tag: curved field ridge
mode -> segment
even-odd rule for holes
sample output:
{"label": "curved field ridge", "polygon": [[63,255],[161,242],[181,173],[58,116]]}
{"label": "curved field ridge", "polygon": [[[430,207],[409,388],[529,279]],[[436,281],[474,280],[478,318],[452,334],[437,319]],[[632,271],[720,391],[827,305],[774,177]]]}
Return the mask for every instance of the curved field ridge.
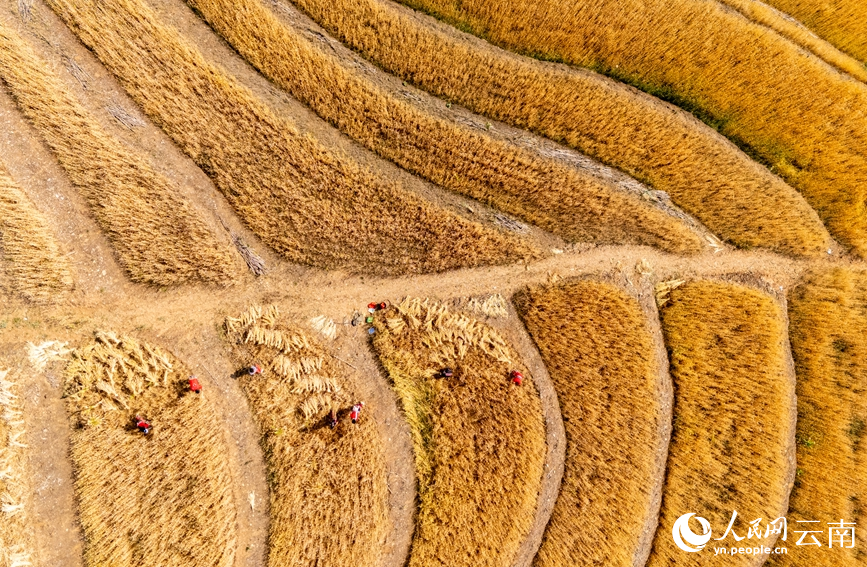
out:
{"label": "curved field ridge", "polygon": [[285,118],[278,118],[257,98],[220,68],[210,64],[177,30],[162,23],[158,15],[141,0],[47,0],[49,4],[103,63],[116,75],[135,101],[212,179],[253,232],[291,261],[327,268],[341,268],[384,274],[433,272],[454,268],[517,261],[534,253],[524,241],[464,219],[424,201],[391,182],[381,178],[342,155],[330,151]]}
{"label": "curved field ridge", "polygon": [[830,239],[819,218],[799,194],[712,129],[685,112],[593,72],[544,63],[502,51],[387,0],[294,0],[295,4],[335,36],[384,69],[438,96],[457,102],[478,113],[536,133],[572,147],[655,188],[669,193],[673,202],[719,236],[737,246],[769,248],[787,254],[820,255],[829,247]]}
{"label": "curved field ridge", "polygon": [[[346,563],[375,567],[382,564],[383,543],[390,529],[388,514],[388,492],[383,442],[370,415],[377,409],[367,405],[358,424],[351,424],[347,412],[356,401],[355,376],[347,376],[321,345],[306,333],[282,322],[275,306],[264,310],[255,306],[238,318],[229,318],[226,323],[228,338],[236,345],[235,354],[238,365],[247,366],[257,361],[265,370],[262,375],[240,377],[241,386],[246,394],[261,432],[261,442],[268,466],[270,490],[270,518],[268,564],[273,567],[293,565],[340,565]],[[337,411],[340,422],[334,430],[327,427],[331,408]]]}
{"label": "curved field ridge", "polygon": [[86,199],[94,216],[108,237],[122,266],[133,281],[164,286],[196,281],[228,284],[233,282],[242,268],[239,259],[226,238],[213,233],[186,200],[179,195],[179,188],[155,170],[144,157],[105,131],[98,122],[65,87],[46,62],[39,57],[20,35],[0,19],[0,79],[5,83],[22,112],[29,120],[54,154],[72,182]]}
{"label": "curved field ridge", "polygon": [[[798,476],[791,497],[788,516],[791,520],[815,520],[821,524],[796,524],[799,530],[822,530],[821,547],[789,546],[789,555],[770,562],[773,566],[822,567],[854,567],[864,564],[862,527],[867,519],[867,457],[864,450],[867,445],[867,331],[867,271],[839,268],[814,270],[789,296],[790,335],[798,379],[797,384],[798,407],[797,450]],[[858,538],[855,548],[827,547],[828,524],[841,521],[856,522]]]}
{"label": "curved field ridge", "polygon": [[718,0],[724,4],[736,9],[752,20],[768,27],[797,44],[809,50],[826,62],[862,81],[867,81],[867,68],[863,63],[844,53],[820,37],[790,16],[781,12],[770,5],[773,1],[765,2],[758,0]]}
{"label": "curved field ridge", "polygon": [[33,529],[30,518],[31,474],[28,466],[27,447],[24,437],[26,432],[23,411],[23,397],[19,383],[9,370],[0,370],[0,469],[3,473],[0,477],[0,565],[25,567],[36,564],[33,557]]}
{"label": "curved field ridge", "polygon": [[[512,347],[495,330],[466,315],[449,312],[446,306],[426,300],[409,299],[376,315],[373,346],[400,399],[412,433],[418,482],[419,511],[408,567],[511,567],[534,519],[546,452],[544,421],[539,396],[532,381]],[[520,388],[509,383],[510,369],[522,369],[527,378]],[[436,379],[436,374],[447,365],[455,370],[451,379]]]}
{"label": "curved field ridge", "polygon": [[19,295],[29,301],[40,303],[56,299],[71,289],[73,282],[70,265],[66,256],[61,254],[56,240],[45,219],[10,176],[4,165],[0,161],[0,268],[4,274],[6,286],[0,280],[0,288],[9,293]]}
{"label": "curved field ridge", "polygon": [[400,166],[446,188],[473,197],[570,240],[590,240],[603,243],[651,244],[676,253],[696,253],[707,247],[702,238],[683,221],[655,207],[637,191],[627,194],[599,164],[592,168],[569,167],[553,159],[547,159],[436,112],[380,84],[367,70],[352,64],[352,55],[337,53],[305,30],[280,20],[259,0],[188,0],[191,4],[224,38],[261,72],[355,140]]}
{"label": "curved field ridge", "polygon": [[[72,425],[71,450],[78,515],[85,539],[84,560],[85,566],[137,567],[144,564],[171,567],[230,567],[235,563],[237,518],[225,438],[216,413],[206,394],[200,396],[187,390],[188,368],[166,351],[128,337],[98,331],[95,342],[76,351],[68,366],[64,394]],[[135,414],[148,418],[154,429],[145,437],[133,426]]]}
{"label": "curved field ridge", "polygon": [[555,387],[565,425],[567,443],[565,469],[558,500],[533,566],[538,567],[557,567],[565,565],[609,565],[613,567],[642,566],[647,556],[649,537],[656,526],[661,485],[670,428],[671,392],[660,387],[668,378],[665,368],[661,368],[651,332],[639,303],[623,291],[607,283],[582,281],[552,286],[531,287],[515,296],[516,308],[538,348]]}
{"label": "curved field ridge", "polygon": [[593,68],[685,107],[716,127],[721,133],[745,147],[801,192],[819,214],[834,237],[867,258],[867,120],[867,85],[844,75],[771,30],[712,0],[594,0],[585,2],[486,0],[406,0],[407,4],[426,10],[486,37],[498,45],[534,56]]}
{"label": "curved field ridge", "polygon": [[861,0],[836,0],[828,1],[808,0],[767,0],[768,3],[793,16],[815,31],[820,36],[844,51],[862,61],[867,63],[867,5]]}
{"label": "curved field ridge", "polygon": [[[706,565],[713,547],[736,545],[731,533],[723,542],[711,541],[702,553],[687,553],[674,546],[672,526],[679,516],[692,512],[709,521],[715,538],[722,538],[735,510],[739,514],[733,528],[740,538],[748,535],[748,523],[760,517],[763,525],[785,515],[794,472],[795,384],[789,368],[785,315],[772,296],[742,285],[709,281],[694,281],[671,291],[670,302],[660,313],[674,387],[673,427],[659,524],[648,567]],[[715,557],[725,565],[758,566],[766,559],[760,554]],[[775,536],[761,541],[772,548]]]}

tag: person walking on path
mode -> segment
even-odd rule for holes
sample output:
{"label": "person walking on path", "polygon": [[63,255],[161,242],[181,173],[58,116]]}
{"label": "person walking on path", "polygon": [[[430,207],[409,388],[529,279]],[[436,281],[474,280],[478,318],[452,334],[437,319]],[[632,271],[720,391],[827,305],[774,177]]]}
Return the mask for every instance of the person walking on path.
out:
{"label": "person walking on path", "polygon": [[359,402],[352,406],[350,413],[350,418],[353,424],[356,424],[359,418],[361,410],[363,409],[365,405],[364,402]]}
{"label": "person walking on path", "polygon": [[195,375],[193,375],[188,379],[189,386],[189,390],[197,394],[201,394],[202,387],[199,381]]}

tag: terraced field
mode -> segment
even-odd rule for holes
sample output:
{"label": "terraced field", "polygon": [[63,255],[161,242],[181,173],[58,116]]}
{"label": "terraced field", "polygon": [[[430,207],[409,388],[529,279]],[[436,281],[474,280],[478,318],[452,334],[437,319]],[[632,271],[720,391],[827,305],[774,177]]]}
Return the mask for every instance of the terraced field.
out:
{"label": "terraced field", "polygon": [[[865,313],[865,70],[852,26],[858,7],[837,1],[834,13],[807,1],[715,0],[581,3],[420,0],[0,0],[0,497],[0,567],[128,565],[258,567],[360,565],[366,567],[499,567],[740,565],[853,566],[864,564]],[[808,528],[821,545],[806,547],[801,536]]]}

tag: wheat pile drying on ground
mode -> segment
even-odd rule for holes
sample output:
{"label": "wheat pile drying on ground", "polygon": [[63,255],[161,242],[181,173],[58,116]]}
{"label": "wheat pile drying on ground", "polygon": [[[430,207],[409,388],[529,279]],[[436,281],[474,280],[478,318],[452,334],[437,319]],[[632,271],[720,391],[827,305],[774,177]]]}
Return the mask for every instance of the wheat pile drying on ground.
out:
{"label": "wheat pile drying on ground", "polygon": [[[67,367],[64,394],[72,428],[71,451],[78,516],[84,536],[84,562],[86,566],[136,567],[144,564],[171,567],[232,567],[236,553],[237,513],[227,455],[227,442],[220,420],[206,392],[199,395],[188,390],[189,369],[168,352],[128,336],[119,336],[110,332],[97,332],[94,342],[75,351]],[[137,415],[151,423],[152,431],[145,436],[135,427]]]}
{"label": "wheat pile drying on ground", "polygon": [[565,470],[557,502],[535,562],[534,567],[557,567],[570,564],[627,567],[643,563],[650,532],[656,526],[659,490],[670,426],[670,405],[660,387],[665,369],[660,367],[650,330],[639,302],[611,284],[591,281],[580,281],[553,286],[534,287],[521,291],[515,298],[517,309],[539,351],[556,390],[567,438]]}
{"label": "wheat pile drying on ground", "polygon": [[[797,375],[798,422],[797,431],[797,476],[787,515],[794,531],[818,530],[821,547],[790,546],[788,556],[771,562],[773,566],[824,567],[853,567],[864,564],[862,527],[867,517],[867,376],[867,272],[842,268],[824,268],[813,271],[791,294],[789,311],[791,340]],[[852,548],[836,545],[828,549],[829,525],[842,520],[858,524],[858,545]],[[819,523],[798,524],[799,520]],[[804,539],[809,543],[815,534]]]}
{"label": "wheat pile drying on ground", "polygon": [[0,161],[0,275],[0,290],[10,295],[18,295],[29,301],[41,303],[58,299],[73,286],[73,281],[70,263],[60,250],[48,223],[10,176],[4,165]]}
{"label": "wheat pile drying on ground", "polygon": [[838,48],[863,62],[867,62],[867,30],[864,25],[867,20],[867,4],[859,0],[834,0],[830,2],[821,2],[817,0],[767,0],[767,3],[794,17]]}
{"label": "wheat pile drying on ground", "polygon": [[[268,564],[274,567],[290,565],[379,565],[382,559],[383,543],[390,528],[383,441],[370,414],[377,409],[366,405],[357,424],[350,423],[349,410],[357,403],[355,377],[348,366],[339,365],[320,344],[305,332],[282,321],[276,306],[262,308],[255,306],[240,316],[226,320],[227,337],[234,344],[235,360],[242,366],[260,365],[263,374],[241,376],[241,383],[259,427],[269,473],[270,497],[270,518]],[[339,421],[335,429],[330,427],[332,410]]]}
{"label": "wheat pile drying on ground", "polygon": [[349,55],[337,53],[303,29],[282,21],[260,0],[188,0],[195,9],[253,65],[297,99],[312,107],[315,112],[363,145],[404,168],[450,190],[470,196],[570,240],[655,245],[675,253],[699,253],[705,246],[703,239],[682,220],[654,206],[637,191],[625,192],[611,175],[590,168],[570,167],[554,159],[546,158],[435,112],[409,98],[376,83],[376,77],[353,64]]}
{"label": "wheat pile drying on ground", "polygon": [[30,481],[32,477],[28,465],[22,395],[18,378],[8,370],[0,370],[0,567],[26,567],[36,564],[33,555],[33,530],[31,522],[30,500],[32,487]]}
{"label": "wheat pile drying on ground", "polygon": [[772,31],[711,0],[597,0],[570,4],[555,0],[529,1],[479,1],[458,3],[453,0],[405,0],[409,4],[467,28],[499,45],[534,56],[594,68],[690,110],[768,165],[802,193],[828,227],[832,235],[863,257],[867,256],[867,153],[867,85],[842,75],[811,54]]}
{"label": "wheat pile drying on ground", "polygon": [[[704,564],[700,554],[688,554],[675,547],[671,528],[679,516],[693,511],[710,522],[716,538],[723,536],[735,510],[739,515],[732,529],[744,538],[753,519],[764,518],[762,526],[784,515],[791,485],[790,454],[794,444],[795,385],[788,374],[785,315],[771,296],[740,284],[696,280],[672,290],[661,315],[674,389],[673,427],[659,525],[648,566]],[[729,565],[761,565],[763,556],[732,556]],[[734,545],[735,538],[730,533],[720,545]]]}
{"label": "wheat pile drying on ground", "polygon": [[220,68],[208,63],[202,54],[173,28],[162,23],[159,16],[141,0],[79,1],[47,0],[54,9],[119,80],[144,111],[207,173],[252,231],[289,260],[324,268],[338,268],[384,274],[433,272],[454,268],[517,261],[536,254],[523,239],[483,226],[423,200],[401,186],[374,173],[339,152],[332,151],[298,129],[288,116],[277,117],[264,103]]}
{"label": "wheat pile drying on ground", "polygon": [[21,36],[0,18],[0,79],[6,86],[19,107],[54,154],[72,182],[87,200],[96,219],[109,238],[120,262],[132,280],[159,285],[169,285],[193,281],[231,283],[242,268],[227,238],[216,234],[208,228],[195,209],[179,195],[179,188],[155,170],[144,157],[105,131],[98,122],[65,87],[46,61],[38,56]]}
{"label": "wheat pile drying on ground", "polygon": [[[714,233],[737,246],[769,248],[786,254],[819,255],[828,248],[829,238],[817,215],[797,192],[707,126],[683,112],[591,72],[549,65],[493,49],[479,41],[471,41],[436,27],[386,0],[293,0],[323,27],[384,69],[440,97],[460,103],[474,111],[564,143],[657,189],[669,193],[674,203],[706,225]],[[513,6],[497,8],[512,14]]]}
{"label": "wheat pile drying on ground", "polygon": [[[419,507],[408,567],[452,566],[510,567],[534,519],[546,450],[544,423],[538,392],[519,357],[496,330],[467,315],[450,312],[446,306],[429,300],[409,299],[376,314],[373,347],[397,393],[412,434],[416,465]],[[509,383],[510,371],[521,370],[526,377],[521,387]],[[453,369],[453,377],[438,378],[439,372],[446,367]]]}
{"label": "wheat pile drying on ground", "polygon": [[811,51],[820,58],[838,69],[862,81],[867,81],[867,68],[863,63],[839,50],[832,44],[819,37],[801,23],[768,4],[759,0],[719,0],[724,4],[736,9],[753,21],[768,27],[800,46]]}

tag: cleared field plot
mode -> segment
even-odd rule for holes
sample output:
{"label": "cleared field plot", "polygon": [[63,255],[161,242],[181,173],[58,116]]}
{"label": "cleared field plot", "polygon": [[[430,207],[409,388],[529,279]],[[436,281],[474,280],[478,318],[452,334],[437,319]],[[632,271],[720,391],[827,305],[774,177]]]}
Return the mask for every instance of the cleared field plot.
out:
{"label": "cleared field plot", "polygon": [[[819,566],[836,567],[864,565],[863,527],[867,518],[867,457],[865,453],[867,413],[867,292],[867,272],[838,268],[817,271],[807,276],[806,280],[791,293],[789,311],[791,341],[798,379],[797,478],[790,502],[788,517],[793,529],[800,531],[818,530],[823,533],[815,534],[823,548],[789,545],[789,556],[772,561],[771,565],[808,567]],[[829,525],[841,520],[858,524],[856,546],[850,549],[835,544],[833,550],[828,547]],[[796,524],[798,520],[815,521],[820,523]],[[809,534],[804,541],[812,543]]]}
{"label": "cleared field plot", "polygon": [[461,267],[517,261],[535,254],[525,241],[465,219],[418,198],[404,188],[378,176],[347,157],[331,151],[300,130],[286,117],[278,118],[252,92],[211,63],[175,29],[161,23],[159,16],[140,0],[81,1],[51,0],[47,2],[115,75],[138,104],[205,171],[252,230],[289,260],[324,268],[340,268],[384,274],[432,272]]}
{"label": "cleared field plot", "polygon": [[[668,192],[675,203],[718,235],[737,246],[770,248],[788,254],[819,255],[828,248],[829,238],[817,215],[796,191],[744,154],[726,139],[685,112],[661,103],[652,97],[588,71],[547,64],[511,54],[423,18],[387,0],[293,0],[297,5],[335,36],[384,69],[436,95],[461,104],[476,112],[564,143],[655,188]],[[515,13],[516,6],[502,7],[504,13]]]}
{"label": "cleared field plot", "polygon": [[71,288],[73,284],[69,262],[59,249],[56,240],[45,219],[14,181],[0,161],[0,259],[6,285],[0,279],[0,288],[11,294],[19,295],[29,301],[42,303],[58,298]]}
{"label": "cleared field plot", "polygon": [[826,224],[833,236],[867,258],[867,153],[867,85],[840,74],[770,29],[752,22],[713,0],[594,0],[586,2],[483,0],[460,2],[453,0],[406,0],[407,4],[426,10],[507,48],[533,56],[588,67],[617,78],[689,110],[753,154],[800,191]]}
{"label": "cleared field plot", "polygon": [[860,0],[835,0],[829,1],[807,0],[767,0],[767,3],[774,6],[796,18],[819,35],[845,52],[867,63],[867,5]]}
{"label": "cleared field plot", "polygon": [[[544,424],[539,395],[516,353],[495,330],[467,315],[451,313],[444,305],[409,298],[393,308],[378,312],[374,324],[373,346],[399,397],[413,437],[418,487],[419,512],[408,567],[452,566],[511,567],[534,518],[546,451]],[[522,386],[510,385],[509,374],[512,369],[521,370],[526,377]],[[453,378],[436,378],[444,366],[454,369]]]}
{"label": "cleared field plot", "polygon": [[[265,373],[251,376],[246,373],[240,380],[259,426],[269,472],[270,496],[269,565],[342,565],[375,566],[380,564],[384,540],[390,528],[383,442],[369,413],[376,409],[366,406],[357,425],[350,422],[348,410],[357,402],[353,377],[346,374],[348,367],[340,367],[320,344],[303,331],[282,323],[275,307],[264,309],[254,307],[237,318],[226,320],[227,336],[237,346],[235,353],[240,365],[260,364]],[[339,423],[333,430],[328,426],[332,409],[337,412]]]}
{"label": "cleared field plot", "polygon": [[[698,280],[671,291],[669,303],[661,311],[661,320],[669,355],[674,391],[673,425],[659,528],[647,566],[707,564],[705,553],[687,553],[675,547],[671,532],[676,518],[691,512],[709,521],[715,538],[723,537],[735,510],[739,514],[732,528],[741,538],[748,536],[749,522],[761,517],[763,534],[768,523],[784,515],[794,473],[795,385],[787,367],[787,344],[784,313],[771,296],[741,285]],[[761,565],[763,556],[738,555],[725,557],[725,565]],[[731,532],[722,543],[714,541],[711,547],[736,545]],[[763,543],[773,548],[773,536]]]}
{"label": "cleared field plot", "polygon": [[188,0],[190,4],[257,69],[355,140],[404,168],[446,188],[473,197],[570,240],[591,240],[595,242],[649,244],[677,253],[697,253],[707,245],[685,222],[655,207],[637,191],[628,194],[598,166],[594,170],[568,167],[555,160],[543,158],[495,136],[478,133],[477,129],[450,119],[378,83],[376,78],[353,64],[351,53],[339,54],[301,28],[283,22],[260,0]]}
{"label": "cleared field plot", "polygon": [[[216,413],[206,394],[195,394],[186,387],[190,369],[166,351],[126,336],[101,331],[93,343],[76,351],[68,366],[64,393],[72,426],[71,449],[78,514],[85,541],[84,562],[86,566],[136,567],[141,565],[223,567],[233,566],[236,549],[236,509],[227,457],[227,445]],[[136,430],[134,417],[138,415],[149,421],[154,427],[147,436]]]}
{"label": "cleared field plot", "polygon": [[772,29],[786,38],[812,52],[820,58],[838,69],[862,81],[867,81],[867,68],[862,62],[847,55],[786,14],[782,13],[767,3],[757,0],[718,0],[724,4],[736,9],[750,19]]}
{"label": "cleared field plot", "polygon": [[0,370],[0,474],[0,536],[0,567],[26,567],[32,564],[33,536],[30,518],[28,501],[31,493],[30,480],[31,476],[27,463],[23,409],[23,400],[18,383],[8,370]]}
{"label": "cleared field plot", "polygon": [[194,281],[228,284],[235,280],[242,267],[227,238],[221,238],[211,231],[188,202],[178,195],[180,189],[154,170],[145,158],[102,129],[98,122],[65,87],[46,62],[40,58],[19,34],[0,19],[0,76],[20,109],[52,151],[72,182],[86,199],[97,221],[110,240],[121,264],[133,281],[159,285],[170,285]]}
{"label": "cleared field plot", "polygon": [[625,567],[643,565],[658,518],[659,497],[670,428],[671,390],[663,386],[668,380],[664,363],[659,360],[651,331],[638,302],[622,290],[602,282],[582,281],[562,285],[530,288],[515,296],[516,307],[540,353],[555,387],[566,431],[567,443],[565,469],[557,503],[533,566],[538,567],[558,567],[566,565],[605,565]]}

